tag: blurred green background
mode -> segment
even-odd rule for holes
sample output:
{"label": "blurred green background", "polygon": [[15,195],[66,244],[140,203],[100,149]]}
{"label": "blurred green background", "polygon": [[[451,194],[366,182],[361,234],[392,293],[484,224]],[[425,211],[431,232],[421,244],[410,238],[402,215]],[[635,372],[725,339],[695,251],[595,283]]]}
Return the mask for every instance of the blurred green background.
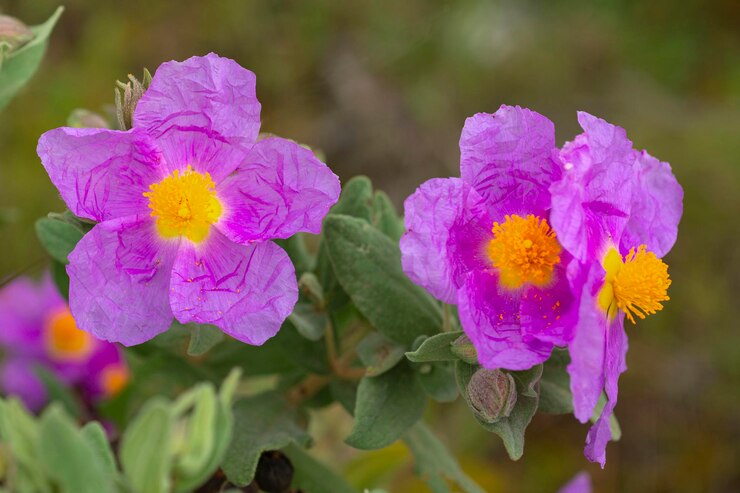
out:
{"label": "blurred green background", "polygon": [[[685,210],[677,245],[667,258],[673,280],[667,309],[628,330],[630,335],[629,370],[622,378],[617,412],[624,432],[621,442],[609,446],[606,471],[587,464],[581,453],[586,429],[569,416],[537,416],[528,431],[524,458],[515,464],[508,459],[498,438],[477,427],[462,405],[437,406],[429,412],[436,429],[461,458],[464,467],[490,492],[552,492],[580,469],[588,469],[598,492],[740,492],[740,247],[740,4],[737,0],[631,1],[363,1],[252,1],[68,0],[40,73],[0,118],[0,206],[6,216],[1,227],[0,279],[25,269],[40,273],[45,257],[32,232],[34,219],[63,206],[34,153],[39,134],[64,123],[72,110],[79,107],[102,111],[113,102],[113,82],[165,61],[213,51],[234,59],[257,74],[264,129],[324,150],[330,167],[344,180],[362,172],[399,204],[426,178],[458,174],[458,139],[465,117],[477,112],[494,112],[502,103],[523,105],[546,115],[556,123],[559,144],[578,133],[575,111],[583,109],[626,128],[635,145],[670,163],[685,190]],[[339,410],[329,410],[317,429],[320,452],[360,486],[382,485],[394,492],[427,491],[413,477],[403,446],[361,455],[342,445],[344,418]],[[58,4],[52,0],[2,0],[0,9],[33,25],[44,21]]]}

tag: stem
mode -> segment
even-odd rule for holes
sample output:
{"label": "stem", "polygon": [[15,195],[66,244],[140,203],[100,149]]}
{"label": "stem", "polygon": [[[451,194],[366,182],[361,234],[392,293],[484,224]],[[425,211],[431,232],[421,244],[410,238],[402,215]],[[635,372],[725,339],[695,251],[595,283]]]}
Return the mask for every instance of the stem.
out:
{"label": "stem", "polygon": [[328,361],[333,374],[339,378],[346,380],[355,380],[361,378],[365,375],[365,368],[354,368],[350,366],[357,356],[355,346],[359,340],[358,335],[364,338],[365,332],[363,329],[352,334],[353,337],[345,340],[345,344],[350,343],[350,349],[344,353],[341,357],[338,357],[336,344],[333,327],[329,320],[325,327],[325,341]]}
{"label": "stem", "polygon": [[349,347],[340,357],[337,353],[337,348],[333,326],[331,320],[327,320],[324,331],[324,336],[328,361],[332,375],[323,375],[311,374],[287,391],[287,400],[293,404],[297,405],[315,395],[335,378],[346,380],[358,380],[364,377],[367,369],[360,367],[352,367],[351,365],[357,357],[356,344],[370,332],[371,328],[366,324],[360,325],[358,329],[352,331],[343,341],[343,346]]}
{"label": "stem", "polygon": [[450,305],[444,303],[443,308],[443,323],[442,328],[443,332],[448,332],[452,330],[451,323],[452,318]]}
{"label": "stem", "polygon": [[332,377],[328,375],[319,375],[311,374],[288,391],[287,396],[288,401],[295,405],[309,399],[330,383]]}

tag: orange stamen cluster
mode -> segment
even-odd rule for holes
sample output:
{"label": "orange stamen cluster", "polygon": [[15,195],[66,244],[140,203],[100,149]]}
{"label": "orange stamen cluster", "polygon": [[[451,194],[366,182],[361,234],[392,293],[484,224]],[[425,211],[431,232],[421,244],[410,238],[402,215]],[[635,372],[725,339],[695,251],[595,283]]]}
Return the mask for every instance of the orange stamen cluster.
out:
{"label": "orange stamen cluster", "polygon": [[507,215],[503,223],[494,223],[492,230],[494,237],[490,241],[487,248],[487,254],[494,267],[499,271],[500,284],[507,288],[516,289],[526,284],[530,284],[541,287],[548,285],[552,280],[553,269],[560,261],[561,248],[557,241],[555,232],[551,229],[546,220],[530,214],[525,217],[517,215]]}
{"label": "orange stamen cluster", "polygon": [[668,273],[668,266],[652,252],[647,251],[646,245],[640,245],[636,252],[633,247],[623,261],[616,249],[612,248],[607,253],[604,259],[603,265],[606,271],[605,283],[598,296],[598,305],[611,317],[615,316],[617,310],[623,310],[630,321],[635,323],[635,316],[642,319],[663,309],[662,302],[670,299],[666,292],[671,283]]}
{"label": "orange stamen cluster", "polygon": [[78,328],[74,319],[68,309],[64,308],[54,313],[47,321],[44,333],[44,339],[46,350],[50,357],[54,360],[62,362],[80,362],[89,357],[93,349],[94,343],[92,336]]}

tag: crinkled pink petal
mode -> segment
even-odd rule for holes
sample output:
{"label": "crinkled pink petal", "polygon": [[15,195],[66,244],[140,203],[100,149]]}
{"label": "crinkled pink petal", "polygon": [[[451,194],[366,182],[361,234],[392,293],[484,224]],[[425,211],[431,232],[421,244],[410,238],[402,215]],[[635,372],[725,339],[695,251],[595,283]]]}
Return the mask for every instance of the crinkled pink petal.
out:
{"label": "crinkled pink petal", "polygon": [[297,282],[293,265],[286,253],[277,245],[269,241],[250,245],[238,245],[214,230],[201,245],[183,244],[177,256],[171,281],[171,306],[176,318],[182,323],[192,322],[215,325],[231,336],[247,344],[260,345],[277,333],[285,319],[292,311],[298,296]]}
{"label": "crinkled pink petal", "polygon": [[577,419],[583,423],[587,422],[591,417],[604,387],[604,370],[607,323],[606,316],[597,304],[597,294],[603,283],[605,272],[599,264],[593,264],[588,272],[588,277],[582,289],[579,311],[579,316],[573,339],[569,346],[571,361],[567,369],[570,375],[570,384],[573,397],[574,413]]}
{"label": "crinkled pink petal", "polygon": [[526,206],[527,212],[541,215],[550,205],[549,185],[560,178],[560,165],[553,160],[555,145],[555,134],[553,122],[531,110],[503,105],[495,114],[480,113],[466,120],[460,140],[462,179],[476,189],[500,215],[518,213]]}
{"label": "crinkled pink petal", "polygon": [[562,245],[575,257],[583,262],[599,257],[610,241],[618,243],[631,212],[633,178],[637,164],[631,142],[623,129],[580,111],[577,118],[585,132],[566,144],[560,154],[565,170],[562,179],[551,186],[552,200],[551,223]]}
{"label": "crinkled pink petal", "polygon": [[669,164],[661,161],[649,155],[645,150],[637,154],[637,168],[634,180],[632,209],[630,217],[621,239],[621,251],[626,252],[642,244],[646,244],[648,249],[660,257],[664,256],[672,247],[677,238],[678,226],[682,213],[683,191],[672,172]]}
{"label": "crinkled pink petal", "polygon": [[257,240],[289,237],[298,232],[320,233],[323,218],[338,199],[341,189],[338,177],[308,149],[286,139],[273,137],[257,142],[236,172],[219,184],[217,190],[218,196],[224,203],[225,213],[217,225],[221,232],[233,241],[242,244]]}
{"label": "crinkled pink petal", "polygon": [[252,72],[240,66],[235,61],[212,54],[202,57],[192,57],[182,62],[170,61],[159,66],[148,89],[138,103],[134,117],[134,127],[145,129],[157,142],[163,153],[169,170],[182,169],[190,165],[198,172],[209,172],[216,183],[234,171],[256,140],[260,126],[260,105],[256,96],[256,77]]}
{"label": "crinkled pink petal", "polygon": [[592,485],[590,477],[588,473],[584,471],[582,471],[575,476],[557,492],[560,493],[592,493]]}
{"label": "crinkled pink petal", "polygon": [[586,442],[585,455],[592,462],[598,462],[604,468],[606,460],[606,447],[612,436],[609,424],[611,416],[616,405],[618,397],[618,381],[620,374],[626,371],[626,354],[628,347],[627,337],[624,328],[624,314],[620,313],[608,326],[606,345],[606,359],[604,367],[604,376],[607,401],[598,420],[589,431]]}
{"label": "crinkled pink petal", "polygon": [[62,127],[44,133],[39,140],[37,152],[51,180],[72,212],[79,216],[97,221],[103,221],[147,212],[148,199],[143,196],[151,183],[161,180],[163,169],[160,165],[161,155],[153,142],[144,131],[138,130],[123,132],[104,129]]}
{"label": "crinkled pink petal", "polygon": [[3,394],[17,396],[24,403],[27,408],[33,412],[39,411],[45,405],[47,396],[45,388],[43,384],[34,371],[34,365],[38,363],[32,359],[17,357],[10,357],[4,361],[0,370],[0,384]]}
{"label": "crinkled pink petal", "polygon": [[461,325],[477,350],[479,362],[486,368],[493,369],[525,370],[545,361],[549,357],[553,344],[535,339],[525,341],[522,336],[519,314],[521,294],[516,292],[503,292],[498,286],[498,281],[495,274],[483,271],[473,271],[468,274],[466,281],[458,293],[458,306]]}
{"label": "crinkled pink petal", "polygon": [[423,287],[440,300],[453,305],[457,300],[457,290],[471,266],[482,266],[480,259],[486,239],[490,239],[490,230],[492,223],[480,218],[485,215],[485,207],[475,205],[482,200],[474,191],[459,178],[429,180],[420,186],[415,193],[407,198],[404,204],[406,232],[400,242],[403,271],[417,284]]}
{"label": "crinkled pink petal", "polygon": [[572,340],[575,325],[578,318],[578,301],[573,293],[573,281],[568,275],[567,268],[573,259],[564,251],[561,255],[561,263],[556,266],[553,272],[553,280],[551,285],[541,288],[534,286],[530,286],[523,289],[520,306],[522,334],[525,339],[534,338],[551,343],[558,346],[565,346]]}
{"label": "crinkled pink petal", "polygon": [[69,257],[70,263],[67,268],[70,279],[70,308],[79,328],[93,334],[98,338],[127,345],[135,345],[148,340],[169,328],[173,318],[168,299],[170,277],[178,241],[161,241],[155,230],[154,222],[148,217],[132,217],[99,223],[80,241]]}

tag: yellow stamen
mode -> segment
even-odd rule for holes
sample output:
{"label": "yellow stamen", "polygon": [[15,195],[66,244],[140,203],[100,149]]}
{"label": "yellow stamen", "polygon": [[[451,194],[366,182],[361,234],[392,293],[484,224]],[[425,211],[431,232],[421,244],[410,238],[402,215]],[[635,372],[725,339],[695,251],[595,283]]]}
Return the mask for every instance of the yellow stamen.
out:
{"label": "yellow stamen", "polygon": [[671,283],[668,273],[668,266],[652,252],[647,251],[646,245],[640,245],[636,252],[633,247],[623,261],[616,248],[611,247],[603,259],[603,266],[606,271],[605,282],[598,295],[597,303],[611,319],[615,316],[618,310],[624,311],[628,319],[635,324],[635,316],[642,319],[663,309],[662,302],[670,299],[667,294],[667,290]]}
{"label": "yellow stamen", "polygon": [[127,384],[130,376],[127,368],[120,365],[109,365],[103,369],[100,375],[100,381],[105,397],[112,397],[120,393]]}
{"label": "yellow stamen", "polygon": [[218,221],[222,213],[222,206],[215,193],[215,185],[208,173],[203,174],[192,170],[190,165],[182,174],[178,169],[158,183],[150,185],[150,191],[142,194],[149,199],[149,207],[152,211],[151,216],[156,218],[156,226],[160,235],[165,238],[173,238],[183,236],[196,243],[200,242],[205,239],[210,230],[210,226]]}
{"label": "yellow stamen", "polygon": [[54,360],[62,362],[80,362],[89,357],[93,349],[94,343],[94,339],[87,333],[78,328],[75,321],[67,308],[64,308],[54,313],[48,320],[45,326],[44,336],[45,346],[48,354]]}
{"label": "yellow stamen", "polygon": [[557,241],[555,232],[551,230],[546,220],[530,214],[524,218],[517,215],[507,215],[503,223],[494,223],[492,230],[494,237],[489,243],[487,249],[488,256],[494,267],[498,269],[500,282],[504,287],[515,289],[528,283],[540,287],[548,285],[552,280],[553,267],[560,262],[561,248]]}

